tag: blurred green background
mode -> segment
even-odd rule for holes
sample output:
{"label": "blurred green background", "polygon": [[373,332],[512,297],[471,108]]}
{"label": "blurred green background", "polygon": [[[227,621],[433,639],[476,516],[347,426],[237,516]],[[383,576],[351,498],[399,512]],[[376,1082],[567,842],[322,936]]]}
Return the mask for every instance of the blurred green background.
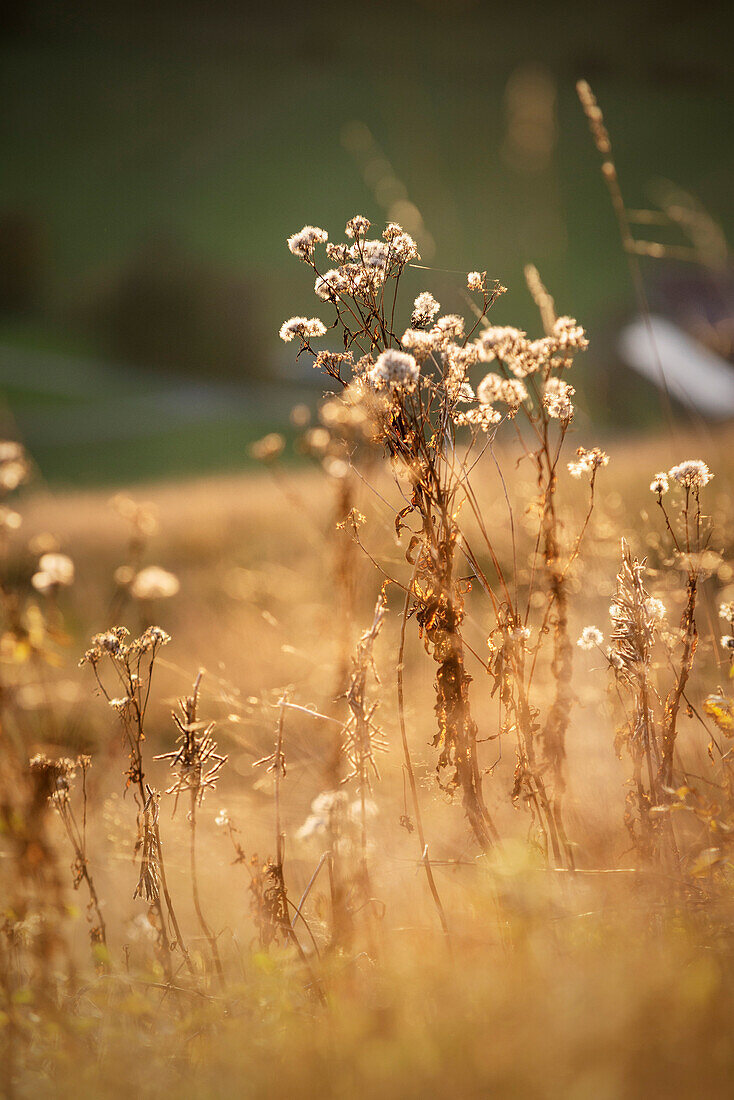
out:
{"label": "blurred green background", "polygon": [[[289,406],[314,394],[314,380],[276,335],[280,322],[292,313],[317,312],[308,273],[287,251],[284,238],[310,221],[340,240],[346,218],[359,211],[379,224],[392,217],[417,236],[425,264],[441,270],[413,272],[413,290],[431,288],[447,310],[467,311],[462,272],[481,268],[510,288],[495,310],[496,322],[538,327],[521,271],[532,260],[554,295],[559,309],[581,319],[593,339],[580,382],[586,414],[610,430],[652,424],[660,409],[651,389],[619,363],[613,335],[634,307],[628,269],[574,82],[589,79],[605,113],[628,206],[648,208],[668,180],[695,198],[732,239],[732,5],[704,3],[686,11],[629,3],[496,4],[415,0],[268,5],[255,12],[240,3],[5,3],[0,48],[0,381],[5,429],[25,438],[47,480],[61,483],[120,482],[245,465],[248,441],[285,423]],[[679,232],[655,225],[639,235],[681,244]],[[668,264],[644,263],[651,294]]]}

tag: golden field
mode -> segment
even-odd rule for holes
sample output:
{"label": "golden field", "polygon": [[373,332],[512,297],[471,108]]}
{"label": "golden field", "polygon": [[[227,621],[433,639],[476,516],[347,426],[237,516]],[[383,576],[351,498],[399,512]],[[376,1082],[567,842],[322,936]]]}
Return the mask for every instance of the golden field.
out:
{"label": "golden field", "polygon": [[[62,883],[58,902],[47,902],[65,931],[43,964],[47,993],[31,992],[32,965],[20,969],[28,984],[8,988],[4,1022],[7,1095],[152,1095],[171,1087],[182,1095],[439,1096],[600,1096],[727,1095],[732,1062],[729,867],[724,846],[714,868],[696,871],[692,854],[683,874],[639,862],[622,822],[629,767],[613,746],[620,715],[603,661],[577,649],[574,658],[574,711],[568,737],[566,825],[578,870],[558,870],[545,859],[526,809],[511,802],[514,747],[499,740],[490,679],[477,661],[470,665],[486,798],[503,840],[481,857],[457,801],[438,790],[432,748],[432,663],[416,636],[406,636],[405,714],[431,860],[450,933],[444,937],[424,877],[404,776],[396,702],[396,654],[400,636],[401,598],[388,587],[388,613],[374,653],[379,682],[371,686],[388,751],[379,755],[369,827],[370,896],[353,912],[351,935],[335,943],[332,887],[324,867],[304,904],[303,958],[287,943],[259,941],[248,862],[241,864],[220,819],[224,807],[246,858],[275,854],[272,777],[252,763],[272,751],[281,695],[326,717],[285,709],[286,774],[280,783],[285,884],[291,898],[300,899],[327,846],[323,831],[298,835],[330,773],[343,718],[339,658],[369,624],[383,577],[369,556],[406,583],[410,569],[391,522],[392,478],[373,463],[368,486],[356,478],[352,502],[366,517],[358,548],[336,524],[343,484],[321,470],[275,466],[259,474],[135,489],[157,517],[142,555],[180,578],[180,591],[170,599],[117,603],[113,572],[128,559],[130,527],[101,492],[53,496],[38,490],[22,500],[22,544],[7,552],[17,583],[34,568],[28,546],[55,545],[75,561],[75,585],[59,592],[48,617],[64,616],[64,632],[49,643],[48,660],[4,661],[4,684],[17,684],[5,721],[22,734],[27,755],[90,752],[88,855],[107,928],[107,950],[90,960],[84,886],[72,891],[66,837],[53,815],[45,828]],[[228,761],[198,813],[200,893],[223,960],[225,983],[216,982],[190,897],[186,809],[163,797],[160,817],[169,883],[194,966],[190,976],[176,957],[171,989],[154,954],[146,903],[132,897],[137,875],[135,797],[123,792],[125,759],[115,715],[97,695],[89,669],[76,667],[90,634],[110,626],[112,610],[134,632],[154,621],[172,636],[158,663],[147,725],[147,754],[168,752],[176,734],[169,713],[203,667],[201,710]],[[647,485],[653,473],[689,452],[701,455],[716,475],[707,500],[721,557],[703,586],[695,707],[729,675],[718,641],[717,606],[731,582],[731,431],[611,444],[584,555],[573,578],[573,638],[590,622],[606,630],[622,535],[638,556],[650,555],[648,587],[666,601],[672,621],[683,600],[679,574],[667,558]],[[487,455],[475,485],[502,556],[511,555],[507,505]],[[480,658],[487,654],[487,613],[476,586],[468,598],[465,638]],[[680,731],[687,771],[705,769],[707,734],[692,715]],[[578,525],[585,509],[584,488],[566,477],[559,487],[566,530]],[[701,850],[701,837],[683,822],[680,831],[682,857]],[[165,791],[168,764],[150,761],[148,782]],[[521,502],[533,488],[521,464],[511,490]],[[501,467],[511,469],[517,456],[510,445],[496,447]],[[351,576],[348,592],[336,580],[346,559]]]}

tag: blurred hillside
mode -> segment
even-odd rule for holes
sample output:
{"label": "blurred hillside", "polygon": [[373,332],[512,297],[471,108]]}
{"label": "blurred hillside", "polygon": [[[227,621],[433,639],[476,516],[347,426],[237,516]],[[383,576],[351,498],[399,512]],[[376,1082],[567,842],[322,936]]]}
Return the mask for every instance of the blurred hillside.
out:
{"label": "blurred hillside", "polygon": [[498,323],[537,324],[521,275],[524,263],[535,261],[561,309],[580,317],[592,335],[585,399],[590,414],[612,426],[648,423],[659,409],[649,385],[618,369],[613,333],[632,302],[626,262],[573,84],[588,77],[605,109],[628,204],[648,207],[662,178],[693,195],[733,238],[734,151],[725,138],[730,125],[732,10],[705,2],[679,18],[628,2],[612,6],[420,2],[281,4],[255,12],[234,3],[3,4],[0,75],[3,110],[0,133],[0,388],[15,419],[51,479],[76,481],[90,473],[90,421],[115,444],[114,460],[95,469],[105,479],[229,465],[244,458],[243,437],[282,423],[282,407],[299,394],[263,387],[263,377],[299,377],[289,350],[277,342],[277,327],[288,314],[314,311],[307,278],[284,247],[285,237],[306,222],[325,225],[335,236],[354,212],[398,220],[419,239],[424,262],[443,270],[413,272],[415,291],[429,285],[446,309],[466,311],[461,271],[483,268],[510,288],[494,313]]}

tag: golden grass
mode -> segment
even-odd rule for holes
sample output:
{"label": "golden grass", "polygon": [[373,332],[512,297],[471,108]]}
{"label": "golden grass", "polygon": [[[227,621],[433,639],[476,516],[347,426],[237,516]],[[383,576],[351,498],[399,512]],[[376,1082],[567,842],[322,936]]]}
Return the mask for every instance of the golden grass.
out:
{"label": "golden grass", "polygon": [[[144,556],[179,575],[181,594],[154,607],[125,607],[124,620],[135,632],[151,614],[174,638],[159,659],[147,729],[148,776],[160,791],[167,785],[166,764],[150,758],[174,745],[169,712],[203,666],[202,717],[216,719],[219,748],[230,756],[217,788],[199,810],[199,891],[225,965],[225,991],[210,978],[209,952],[190,899],[187,816],[164,798],[160,817],[168,879],[198,978],[191,983],[176,955],[171,990],[151,947],[146,904],[131,897],[137,877],[134,798],[120,795],[125,761],[113,713],[91,694],[92,677],[75,666],[90,634],[109,626],[113,570],[125,560],[127,531],[100,493],[30,496],[23,505],[25,542],[50,531],[76,564],[75,588],[58,596],[70,637],[55,646],[61,665],[28,677],[26,717],[27,754],[90,751],[89,860],[107,923],[109,954],[89,967],[85,897],[62,885],[63,903],[75,906],[47,970],[45,994],[27,980],[6,993],[6,1089],[15,1095],[156,1095],[169,1088],[184,1096],[600,1096],[727,1095],[732,1067],[729,873],[686,891],[664,869],[639,866],[623,826],[626,766],[614,753],[615,710],[601,663],[576,650],[574,687],[578,700],[568,737],[566,822],[580,872],[553,871],[534,846],[527,816],[509,802],[514,760],[510,744],[485,782],[486,799],[505,843],[480,859],[461,812],[434,784],[432,666],[413,637],[406,649],[406,719],[433,869],[451,934],[445,941],[421,868],[415,833],[400,826],[401,815],[412,817],[403,774],[394,683],[402,599],[388,590],[388,619],[376,646],[378,720],[389,745],[373,795],[380,813],[369,822],[369,900],[355,916],[355,938],[329,950],[334,909],[324,868],[304,908],[322,957],[318,960],[305,933],[306,965],[287,943],[259,948],[250,908],[249,872],[214,819],[225,806],[245,855],[274,856],[272,779],[251,765],[272,750],[280,696],[287,687],[292,702],[345,718],[344,703],[334,702],[339,655],[333,573],[344,533],[334,531],[334,486],[319,468],[146,487],[135,495],[156,505],[160,525]],[[675,610],[683,601],[677,577],[664,566],[647,484],[653,472],[690,451],[701,455],[716,473],[709,503],[725,558],[703,606],[696,705],[728,672],[719,655],[715,602],[731,593],[732,430],[610,444],[612,459],[590,533],[591,550],[574,582],[573,638],[588,621],[605,626],[623,534],[639,556],[651,552],[652,588]],[[280,790],[287,890],[297,902],[317,866],[325,843],[296,836],[324,782],[336,736],[328,722],[286,710],[284,730],[288,769]],[[360,486],[355,504],[369,517],[360,537],[381,564],[405,565],[387,510],[369,487]],[[490,466],[477,486],[501,556],[510,555],[505,504]],[[369,622],[382,578],[365,556],[356,557],[358,588],[352,642]],[[496,704],[481,666],[473,664],[474,704],[480,739],[496,731]],[[486,652],[486,618],[479,592],[469,597],[466,639],[479,652]],[[681,742],[691,771],[706,764],[706,739],[695,721],[686,719]],[[582,489],[569,482],[563,492],[570,527],[586,508]],[[57,820],[47,830],[62,875],[70,858]],[[511,492],[526,500],[532,478],[521,468]],[[480,744],[483,768],[498,756],[496,741]],[[389,498],[390,478],[376,472],[372,486]],[[30,559],[20,550],[13,559],[21,572]]]}

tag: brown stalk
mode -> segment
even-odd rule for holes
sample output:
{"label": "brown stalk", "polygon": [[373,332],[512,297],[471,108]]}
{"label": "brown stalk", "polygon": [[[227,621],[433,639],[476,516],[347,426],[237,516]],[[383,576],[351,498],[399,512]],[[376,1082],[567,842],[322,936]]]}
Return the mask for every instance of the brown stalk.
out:
{"label": "brown stalk", "polygon": [[402,616],[397,671],[398,712],[405,765],[410,787],[417,832],[421,849],[421,860],[424,867],[429,888],[436,908],[443,932],[450,946],[450,935],[445,913],[435,881],[428,852],[428,846],[426,841],[416,781],[406,731],[404,703],[404,663],[406,627],[412,588],[415,578],[416,568],[406,594]]}

